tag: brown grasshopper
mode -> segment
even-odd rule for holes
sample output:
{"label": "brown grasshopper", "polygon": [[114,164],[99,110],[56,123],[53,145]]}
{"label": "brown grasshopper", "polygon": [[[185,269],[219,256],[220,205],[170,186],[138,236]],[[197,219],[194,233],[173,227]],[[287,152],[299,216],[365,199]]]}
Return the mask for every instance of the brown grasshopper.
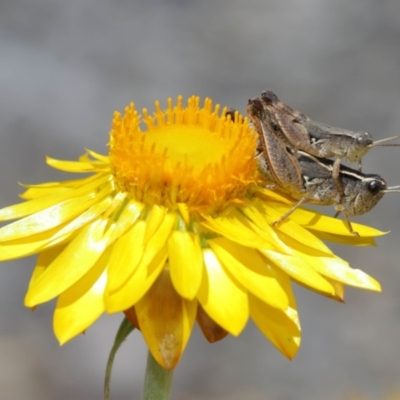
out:
{"label": "brown grasshopper", "polygon": [[339,203],[344,201],[344,189],[339,178],[340,162],[341,158],[346,158],[349,163],[358,161],[359,165],[359,171],[361,171],[361,159],[372,147],[381,146],[400,146],[399,144],[384,144],[382,143],[393,139],[400,138],[400,135],[373,142],[372,136],[367,132],[355,132],[330,126],[313,120],[282,102],[270,89],[262,93],[261,98],[264,108],[269,114],[271,122],[277,131],[292,147],[295,154],[297,150],[302,150],[310,154],[320,158],[335,158],[332,174],[338,188],[340,197]]}
{"label": "brown grasshopper", "polygon": [[[257,157],[260,171],[267,181],[272,182],[272,187],[277,186],[282,190],[298,201],[293,207],[277,221],[273,225],[280,224],[303,203],[308,203],[322,205],[334,205],[336,210],[344,213],[350,232],[357,235],[352,228],[349,217],[363,214],[371,210],[386,193],[393,192],[400,192],[400,186],[388,187],[386,183],[379,175],[371,174],[365,174],[361,172],[339,164],[339,171],[336,180],[333,176],[336,161],[316,157],[300,150],[294,153],[284,140],[279,137],[273,129],[268,116],[266,116],[262,102],[258,99],[248,101],[247,114],[254,125],[261,139]],[[342,191],[338,188],[337,179],[339,180]]]}
{"label": "brown grasshopper", "polygon": [[[294,151],[301,150],[320,158],[332,158],[339,159],[346,158],[349,163],[360,161],[372,147],[383,146],[400,146],[400,144],[383,144],[383,142],[395,139],[400,138],[400,135],[387,138],[374,142],[370,133],[361,131],[355,132],[330,126],[313,120],[279,100],[275,93],[270,90],[262,92],[261,98],[264,107],[270,114],[276,126],[282,133],[286,141],[293,147]],[[361,171],[361,164],[359,164],[359,168]]]}

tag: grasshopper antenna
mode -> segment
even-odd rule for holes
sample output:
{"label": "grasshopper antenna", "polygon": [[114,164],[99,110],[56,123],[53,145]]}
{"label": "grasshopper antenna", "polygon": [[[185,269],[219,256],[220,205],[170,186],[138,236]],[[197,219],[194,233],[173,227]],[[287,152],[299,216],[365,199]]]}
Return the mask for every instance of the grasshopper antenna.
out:
{"label": "grasshopper antenna", "polygon": [[368,146],[369,148],[373,147],[378,146],[384,147],[385,146],[389,147],[400,146],[400,144],[381,144],[384,142],[389,141],[391,140],[400,138],[400,135],[399,135],[391,137],[382,139],[374,142]]}
{"label": "grasshopper antenna", "polygon": [[380,191],[383,193],[400,193],[400,186],[392,186],[394,187],[388,187],[387,189]]}

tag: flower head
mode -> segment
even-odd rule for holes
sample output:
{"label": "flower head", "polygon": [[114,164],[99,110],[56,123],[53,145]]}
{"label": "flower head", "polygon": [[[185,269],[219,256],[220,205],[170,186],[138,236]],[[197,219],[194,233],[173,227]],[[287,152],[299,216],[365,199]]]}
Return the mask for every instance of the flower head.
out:
{"label": "flower head", "polygon": [[80,179],[26,186],[26,191],[20,196],[27,201],[0,210],[0,221],[17,220],[0,229],[0,261],[9,260],[34,254],[38,255],[25,300],[26,307],[34,307],[55,298],[54,329],[59,342],[64,343],[84,331],[103,313],[123,312],[141,332],[154,357],[167,370],[175,367],[187,343],[196,319],[206,338],[212,343],[228,334],[239,335],[250,317],[269,340],[290,359],[295,355],[300,343],[300,325],[291,283],[296,282],[314,291],[341,301],[344,293],[343,284],[379,291],[379,284],[360,270],[353,270],[321,241],[326,240],[362,246],[374,244],[373,237],[382,234],[374,229],[354,224],[361,237],[351,235],[343,222],[312,211],[299,209],[277,228],[271,224],[291,208],[291,201],[279,193],[264,189],[254,156],[257,138],[247,121],[236,112],[233,118],[207,98],[202,108],[197,97],[191,97],[185,108],[179,96],[176,106],[169,98],[167,109],[162,111],[157,101],[154,117],[143,110],[143,121],[132,103],[123,114],[115,113],[110,134],[109,155],[105,156],[89,151],[76,162],[47,159],[48,165],[63,171],[91,174]]}

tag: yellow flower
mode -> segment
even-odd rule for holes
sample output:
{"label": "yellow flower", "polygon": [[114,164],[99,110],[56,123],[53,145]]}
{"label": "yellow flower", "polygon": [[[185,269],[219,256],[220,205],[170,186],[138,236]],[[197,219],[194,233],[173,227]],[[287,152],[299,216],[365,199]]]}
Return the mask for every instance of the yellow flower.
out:
{"label": "yellow flower", "polygon": [[155,359],[166,369],[175,368],[189,339],[195,319],[210,343],[229,334],[239,336],[250,316],[260,330],[282,353],[292,359],[300,345],[300,323],[290,282],[296,282],[307,288],[340,301],[343,297],[343,284],[379,292],[381,286],[362,271],[350,268],[347,262],[334,255],[320,239],[355,245],[371,245],[380,231],[354,224],[361,237],[351,235],[343,222],[306,209],[299,209],[277,228],[271,224],[291,207],[291,202],[284,196],[263,188],[254,157],[257,137],[246,121],[236,112],[233,121],[207,98],[201,109],[198,97],[191,97],[186,108],[178,96],[177,106],[169,98],[167,109],[162,111],[157,101],[154,117],[143,110],[143,122],[132,103],[123,114],[115,113],[110,134],[110,151],[108,157],[89,151],[77,161],[63,161],[47,158],[47,164],[62,171],[91,174],[80,179],[27,186],[21,197],[27,201],[0,210],[0,221],[17,220],[0,229],[0,261],[39,254],[24,303],[31,308],[55,298],[54,331],[60,343],[64,343],[87,329],[104,311],[110,313],[123,312],[134,325],[138,327]]}

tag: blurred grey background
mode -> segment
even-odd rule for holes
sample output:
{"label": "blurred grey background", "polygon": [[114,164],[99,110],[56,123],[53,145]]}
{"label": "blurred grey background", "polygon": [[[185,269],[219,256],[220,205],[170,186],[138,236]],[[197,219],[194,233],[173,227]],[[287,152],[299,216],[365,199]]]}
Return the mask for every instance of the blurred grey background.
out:
{"label": "blurred grey background", "polygon": [[[256,96],[264,89],[271,88],[286,102],[317,120],[349,129],[370,131],[378,139],[400,133],[400,2],[396,0],[289,0],[203,1],[165,0],[0,0],[0,206],[18,202],[18,181],[32,183],[69,178],[45,166],[44,155],[75,160],[87,147],[105,154],[112,113],[134,100],[139,108],[150,108],[157,98],[164,104],[168,96],[197,94],[243,111],[248,98]],[[364,269],[382,282],[383,294],[348,289],[345,306],[301,289],[296,289],[303,330],[302,346],[297,357],[291,362],[282,357],[250,323],[240,338],[229,338],[210,346],[196,328],[175,375],[173,399],[326,400],[348,399],[351,393],[360,393],[371,399],[379,399],[389,392],[400,388],[400,276],[399,253],[400,227],[400,194],[387,195],[371,213],[356,220],[392,233],[379,239],[377,248],[333,248],[354,267]],[[39,307],[34,313],[23,307],[23,298],[34,262],[32,258],[2,264],[0,271],[0,388],[2,399],[32,400],[101,399],[106,358],[122,316],[103,317],[83,335],[60,348],[52,332],[53,303]],[[111,390],[113,400],[140,399],[147,349],[138,333],[129,338],[117,356]],[[400,184],[400,149],[373,149],[363,162],[364,172],[380,173],[391,185]]]}

